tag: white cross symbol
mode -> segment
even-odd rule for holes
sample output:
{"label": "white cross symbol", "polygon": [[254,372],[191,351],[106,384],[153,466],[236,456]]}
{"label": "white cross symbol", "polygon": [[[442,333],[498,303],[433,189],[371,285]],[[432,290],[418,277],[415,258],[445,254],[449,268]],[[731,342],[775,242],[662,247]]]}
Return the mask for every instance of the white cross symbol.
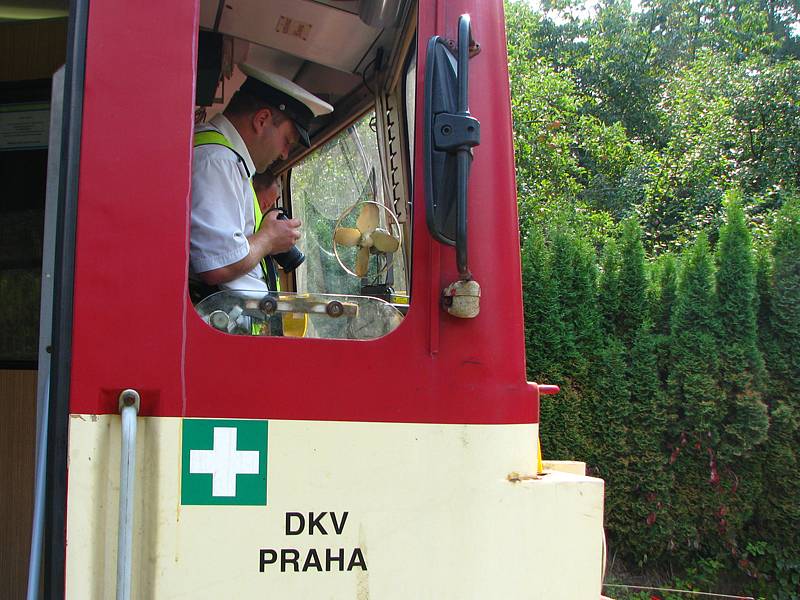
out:
{"label": "white cross symbol", "polygon": [[190,450],[189,472],[199,474],[212,474],[212,497],[236,497],[236,474],[259,474],[259,451],[237,451],[237,429],[233,427],[213,427],[213,450]]}

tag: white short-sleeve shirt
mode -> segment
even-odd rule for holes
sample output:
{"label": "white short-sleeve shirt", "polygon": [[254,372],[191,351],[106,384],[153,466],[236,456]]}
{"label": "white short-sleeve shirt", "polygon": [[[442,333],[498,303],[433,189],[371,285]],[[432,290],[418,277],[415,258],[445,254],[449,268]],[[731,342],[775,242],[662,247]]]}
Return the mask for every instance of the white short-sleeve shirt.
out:
{"label": "white short-sleeve shirt", "polygon": [[[198,126],[196,132],[214,130],[221,132],[235,149],[236,153],[221,145],[211,144],[194,148],[192,167],[192,200],[190,242],[190,276],[235,263],[247,256],[249,252],[248,236],[253,233],[255,221],[253,196],[250,181],[255,171],[255,166],[244,142],[236,129],[227,118],[220,113],[205,124]],[[219,287],[228,289],[266,291],[267,287],[261,266],[257,265],[252,271]]]}

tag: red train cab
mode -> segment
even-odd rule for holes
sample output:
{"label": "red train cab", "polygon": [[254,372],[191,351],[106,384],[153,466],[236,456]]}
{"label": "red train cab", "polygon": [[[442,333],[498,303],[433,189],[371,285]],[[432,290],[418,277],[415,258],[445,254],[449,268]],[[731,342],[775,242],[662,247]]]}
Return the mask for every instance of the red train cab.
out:
{"label": "red train cab", "polygon": [[[122,598],[599,598],[603,555],[603,482],[583,475],[579,467],[543,469],[538,466],[539,386],[526,381],[517,212],[505,35],[502,1],[242,0],[152,3],[77,0],[71,8],[66,67],[53,79],[45,257],[41,352],[38,365],[47,430],[40,443],[39,528],[34,527],[33,573],[42,568],[45,598]],[[309,148],[299,145],[274,166],[283,211],[303,222],[297,248],[303,260],[280,271],[280,291],[217,289],[202,299],[189,296],[193,131],[222,111],[244,79],[241,64],[284,76],[330,104],[334,111],[312,122]]]}

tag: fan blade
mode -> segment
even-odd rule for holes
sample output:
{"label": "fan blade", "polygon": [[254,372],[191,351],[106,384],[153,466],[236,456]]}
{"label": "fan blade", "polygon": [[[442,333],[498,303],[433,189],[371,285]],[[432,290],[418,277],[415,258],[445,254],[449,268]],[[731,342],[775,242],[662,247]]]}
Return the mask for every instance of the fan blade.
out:
{"label": "fan blade", "polygon": [[334,239],[337,244],[347,247],[352,247],[357,245],[361,237],[361,233],[358,229],[350,228],[337,228],[334,233]]}
{"label": "fan blade", "polygon": [[373,204],[365,203],[357,219],[356,226],[361,233],[370,233],[377,228],[379,221],[379,210],[377,205]]}
{"label": "fan blade", "polygon": [[369,248],[365,247],[361,247],[358,251],[355,268],[355,272],[357,276],[362,277],[366,275],[368,270],[369,260],[370,255]]}
{"label": "fan blade", "polygon": [[399,247],[400,241],[385,231],[380,229],[375,230],[371,236],[374,246],[378,251],[386,253],[394,253]]}

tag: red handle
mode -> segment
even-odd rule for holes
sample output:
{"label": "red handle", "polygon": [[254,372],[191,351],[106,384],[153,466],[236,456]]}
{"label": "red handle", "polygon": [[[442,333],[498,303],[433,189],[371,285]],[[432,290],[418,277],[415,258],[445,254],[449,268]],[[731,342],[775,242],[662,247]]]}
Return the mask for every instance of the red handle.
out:
{"label": "red handle", "polygon": [[551,395],[556,394],[560,392],[560,387],[557,385],[545,385],[539,384],[538,387],[539,393],[542,395]]}

